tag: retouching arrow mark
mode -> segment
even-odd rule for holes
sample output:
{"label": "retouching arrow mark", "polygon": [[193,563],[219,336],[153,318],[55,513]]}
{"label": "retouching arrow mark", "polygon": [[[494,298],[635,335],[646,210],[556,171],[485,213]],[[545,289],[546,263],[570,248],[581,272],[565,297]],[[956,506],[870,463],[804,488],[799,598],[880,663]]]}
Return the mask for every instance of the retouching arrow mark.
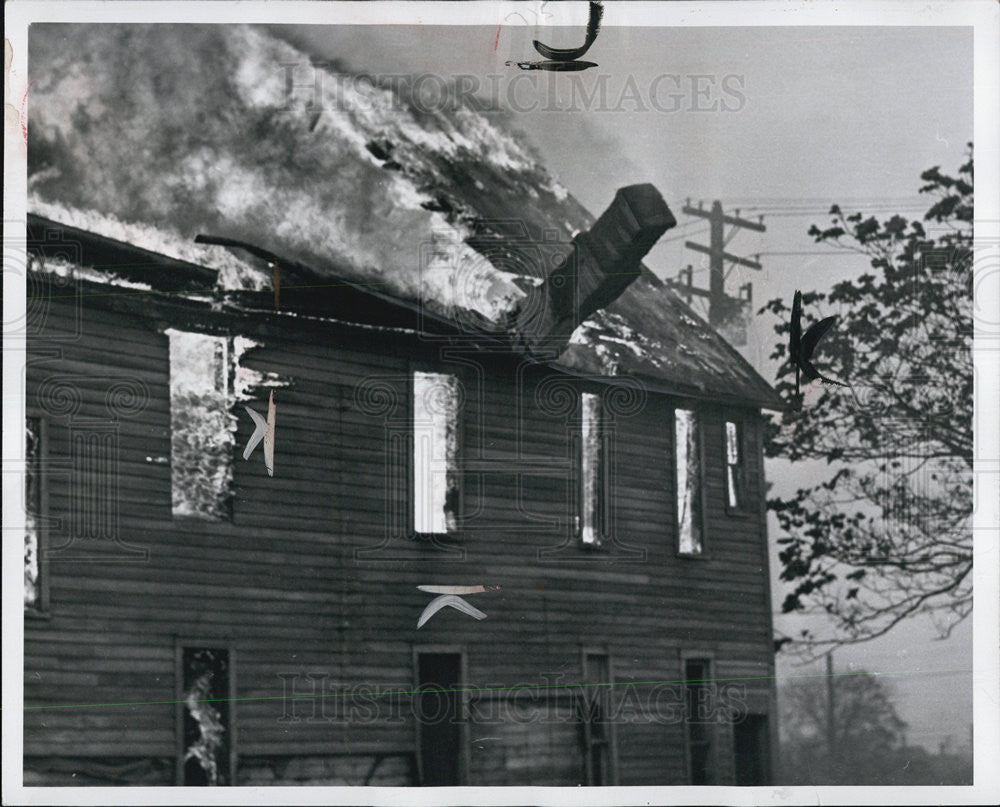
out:
{"label": "retouching arrow mark", "polygon": [[275,427],[276,407],[274,403],[272,390],[269,397],[267,425],[264,435],[263,443],[265,465],[269,475],[273,477],[274,459],[274,447]]}
{"label": "retouching arrow mark", "polygon": [[417,629],[419,629],[438,611],[447,606],[452,607],[478,620],[484,619],[487,615],[469,604],[460,597],[446,594],[437,597],[429,603],[422,613],[418,621]]}
{"label": "retouching arrow mark", "polygon": [[461,595],[466,595],[491,591],[498,591],[502,588],[498,585],[494,586],[475,585],[473,586],[466,586],[454,585],[450,586],[426,585],[417,586],[417,589],[429,593]]}
{"label": "retouching arrow mark", "polygon": [[585,43],[579,48],[553,48],[533,39],[533,46],[545,59],[563,62],[570,62],[578,59],[586,53],[597,38],[600,28],[603,12],[603,7],[601,3],[592,0],[589,5],[589,15]]}
{"label": "retouching arrow mark", "polygon": [[255,430],[249,439],[243,454],[243,459],[247,461],[253,451],[263,438],[267,427],[267,424],[263,417],[247,406],[243,407],[255,422]]}
{"label": "retouching arrow mark", "polygon": [[248,459],[258,444],[263,440],[264,444],[264,461],[269,476],[273,476],[274,437],[276,409],[273,399],[273,389],[270,394],[267,420],[248,406],[244,407],[255,423],[255,431],[251,436],[243,453],[244,460]]}

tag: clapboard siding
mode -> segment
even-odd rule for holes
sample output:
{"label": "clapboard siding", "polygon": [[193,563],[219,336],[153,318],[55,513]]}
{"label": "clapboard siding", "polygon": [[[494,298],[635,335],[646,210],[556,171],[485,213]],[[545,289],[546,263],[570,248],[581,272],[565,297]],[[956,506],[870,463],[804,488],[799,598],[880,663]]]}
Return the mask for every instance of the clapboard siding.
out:
{"label": "clapboard siding", "polygon": [[[49,614],[25,623],[26,706],[114,703],[150,704],[25,712],[25,754],[42,757],[174,757],[175,643],[179,637],[228,643],[234,650],[240,757],[309,756],[415,752],[415,719],[408,696],[385,693],[413,688],[413,649],[435,645],[463,648],[470,688],[581,682],[581,648],[601,648],[613,658],[616,704],[649,697],[656,683],[682,678],[681,651],[704,652],[713,658],[717,676],[738,679],[755,708],[769,709],[773,667],[759,455],[762,439],[757,411],[744,409],[748,510],[737,516],[725,511],[723,421],[734,410],[703,403],[707,557],[679,558],[676,549],[672,411],[692,402],[646,390],[644,403],[612,417],[614,543],[603,552],[580,549],[571,536],[575,422],[551,390],[556,372],[492,353],[453,347],[450,360],[436,360],[437,345],[408,336],[270,317],[267,323],[199,309],[214,331],[243,334],[262,344],[244,353],[242,365],[278,376],[275,477],[267,477],[259,451],[245,463],[239,455],[253,429],[241,406],[234,407],[233,519],[214,522],[171,517],[170,447],[169,354],[164,327],[193,318],[181,302],[152,295],[147,307],[125,298],[85,298],[81,305],[49,301],[39,339],[30,342],[25,392],[29,414],[47,418],[50,462],[69,458],[71,432],[94,422],[117,426],[117,540],[90,540],[85,549],[97,560],[49,558]],[[390,434],[405,434],[411,362],[460,374],[466,396],[463,421],[464,505],[457,557],[431,545],[395,537],[384,545],[390,485],[408,478],[386,453]],[[624,720],[616,726],[620,784],[682,784],[687,778],[683,724]],[[416,590],[420,583],[486,583],[504,587],[473,600],[489,617],[480,623],[447,608],[417,632],[416,618],[432,596]],[[485,748],[471,751],[472,784],[519,783],[515,757]],[[75,494],[56,466],[48,479],[49,511],[67,530]],[[572,763],[553,750],[568,747],[578,727],[555,725],[539,759],[554,755],[548,768],[569,780]],[[721,726],[716,747],[721,783],[731,779],[731,732]],[[284,702],[292,678],[296,697],[313,693],[312,673],[328,697]],[[561,377],[557,382],[576,392],[602,389],[591,381]],[[513,747],[530,725],[505,724],[504,739]],[[132,383],[136,400],[111,402],[116,385]],[[359,685],[377,694],[360,703],[342,695]],[[248,781],[273,776],[255,761],[243,774]],[[267,389],[259,389],[246,405],[266,409]],[[122,557],[122,546],[143,548],[148,557]],[[366,399],[364,392],[382,384],[388,397]],[[529,778],[542,776],[534,765],[521,768]],[[67,540],[54,528],[51,545]]]}

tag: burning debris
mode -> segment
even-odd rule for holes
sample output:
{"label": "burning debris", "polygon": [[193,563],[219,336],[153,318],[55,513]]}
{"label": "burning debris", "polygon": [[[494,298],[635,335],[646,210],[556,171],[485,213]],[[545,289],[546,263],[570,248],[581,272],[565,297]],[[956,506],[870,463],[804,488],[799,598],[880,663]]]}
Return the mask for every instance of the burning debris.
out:
{"label": "burning debris", "polygon": [[232,775],[228,758],[229,744],[229,674],[230,662],[228,650],[215,648],[194,648],[184,647],[182,665],[184,700],[184,740],[185,746],[183,780],[184,784],[213,786],[230,784]]}

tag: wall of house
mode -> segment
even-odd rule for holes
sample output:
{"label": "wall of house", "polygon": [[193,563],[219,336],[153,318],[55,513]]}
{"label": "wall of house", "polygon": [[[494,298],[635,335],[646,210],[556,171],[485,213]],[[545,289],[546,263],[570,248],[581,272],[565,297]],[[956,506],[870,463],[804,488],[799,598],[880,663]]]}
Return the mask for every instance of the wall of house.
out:
{"label": "wall of house", "polygon": [[[164,296],[53,297],[31,313],[26,393],[28,413],[47,422],[47,610],[25,621],[25,697],[28,708],[115,703],[87,708],[37,708],[25,712],[26,783],[93,781],[172,781],[179,750],[177,647],[227,647],[232,655],[237,783],[407,784],[417,778],[417,725],[411,697],[415,653],[428,648],[462,653],[467,687],[483,688],[466,699],[474,721],[463,729],[463,766],[472,784],[552,783],[535,780],[548,770],[569,785],[581,780],[580,727],[572,721],[585,649],[610,655],[619,782],[626,785],[686,783],[685,734],[677,686],[685,654],[712,658],[714,676],[733,679],[728,702],[771,715],[773,656],[762,511],[761,432],[756,411],[744,410],[751,509],[739,516],[725,513],[723,409],[703,404],[707,523],[706,557],[685,559],[676,553],[672,407],[684,403],[653,392],[605,389],[497,354],[393,334],[272,317],[242,324],[208,308],[192,313]],[[171,518],[168,326],[191,320],[251,336],[263,345],[245,355],[245,365],[289,381],[276,391],[275,474],[269,478],[259,452],[241,460],[253,424],[239,407],[231,522]],[[392,514],[405,514],[407,470],[391,447],[405,444],[409,372],[418,365],[457,372],[463,383],[463,527],[453,546],[413,541]],[[583,389],[601,391],[612,416],[614,538],[600,550],[580,548],[572,535],[573,403]],[[503,589],[468,598],[489,617],[481,622],[447,608],[417,631],[416,619],[432,596],[416,590],[419,584],[490,584]],[[715,727],[717,782],[733,781],[730,723]],[[109,462],[73,467],[73,450],[95,435]],[[266,389],[250,405],[266,413]]]}

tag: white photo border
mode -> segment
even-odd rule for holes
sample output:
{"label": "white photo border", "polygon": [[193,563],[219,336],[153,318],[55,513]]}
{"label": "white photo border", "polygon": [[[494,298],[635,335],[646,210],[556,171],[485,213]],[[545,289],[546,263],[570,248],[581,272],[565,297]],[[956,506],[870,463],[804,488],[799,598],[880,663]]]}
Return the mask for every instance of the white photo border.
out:
{"label": "white photo border", "polygon": [[[327,804],[432,805],[455,804],[523,805],[708,804],[988,804],[1000,802],[1000,572],[1000,340],[998,332],[974,345],[976,376],[976,491],[974,589],[974,785],[949,787],[781,787],[745,788],[704,786],[565,788],[524,787],[492,788],[273,787],[189,788],[179,787],[67,788],[23,787],[23,657],[22,548],[17,541],[5,541],[3,549],[3,804]],[[976,284],[978,309],[1000,312],[1000,195],[998,101],[1000,69],[1000,4],[987,0],[925,3],[878,0],[754,0],[750,2],[614,2],[604,25],[657,26],[970,26],[974,28],[975,131],[977,187],[981,189],[976,198],[975,265],[993,273]],[[5,5],[5,110],[20,111],[28,96],[27,32],[32,22],[124,23],[377,24],[497,25],[524,24],[512,13],[541,3],[483,2],[219,2],[54,2],[15,0]],[[4,238],[4,323],[16,322],[26,307],[24,275],[8,271],[26,220],[26,146],[16,117],[5,115]],[[9,471],[22,463],[24,335],[5,331],[3,341],[3,468]],[[3,476],[3,535],[19,534],[21,479],[17,472]],[[575,3],[547,3],[545,10],[549,25],[573,24],[579,17]]]}

